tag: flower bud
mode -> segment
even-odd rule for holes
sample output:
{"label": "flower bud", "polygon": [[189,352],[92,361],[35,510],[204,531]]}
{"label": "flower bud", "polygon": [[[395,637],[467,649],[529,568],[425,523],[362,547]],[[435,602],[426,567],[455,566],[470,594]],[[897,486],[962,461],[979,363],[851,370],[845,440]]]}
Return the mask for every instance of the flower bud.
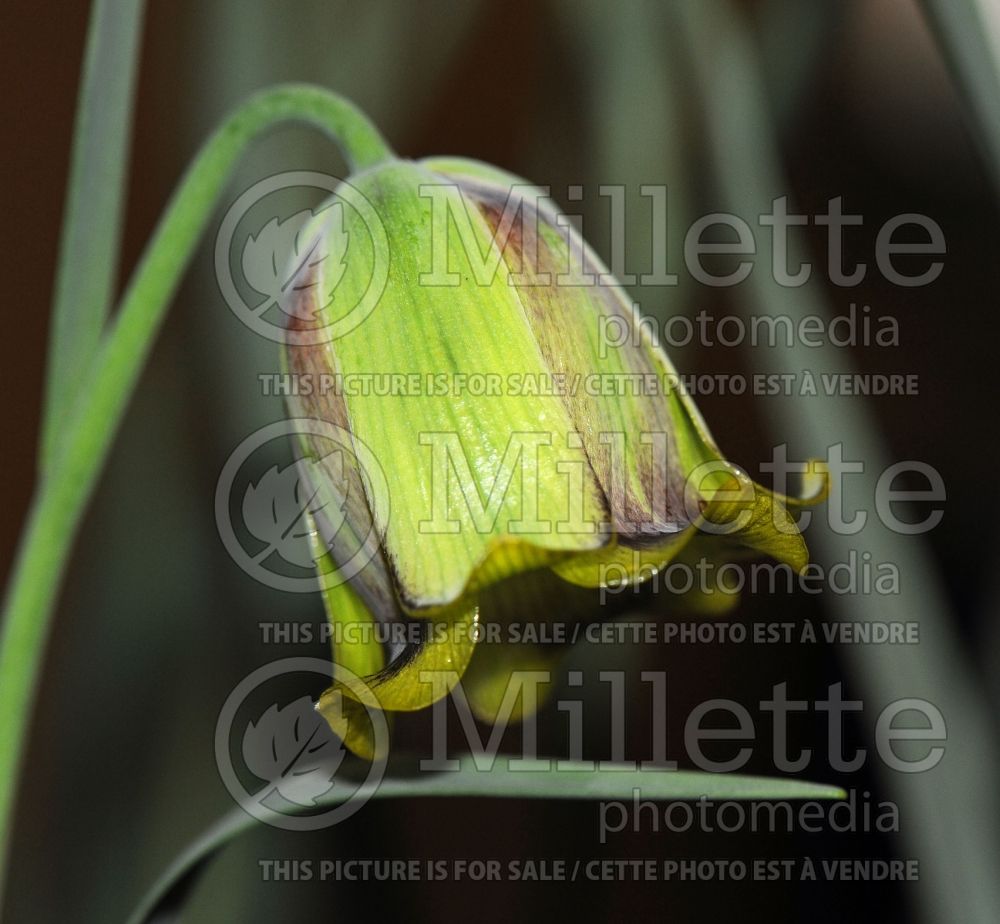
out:
{"label": "flower bud", "polygon": [[[372,631],[362,641],[335,644],[334,662],[364,677],[382,709],[419,710],[444,694],[469,670],[463,688],[479,715],[496,716],[510,670],[549,663],[545,647],[476,643],[485,625],[510,620],[599,619],[601,587],[646,580],[682,552],[724,559],[749,552],[767,554],[800,570],[807,562],[806,547],[788,508],[798,502],[772,495],[724,459],[664,352],[651,341],[626,294],[579,235],[535,187],[492,167],[467,160],[433,159],[417,162],[391,160],[352,177],[349,185],[372,207],[367,220],[358,209],[322,209],[305,232],[313,256],[298,267],[284,353],[285,368],[294,375],[327,376],[342,387],[292,396],[292,416],[322,418],[351,436],[355,458],[334,466],[318,441],[305,436],[300,447],[321,503],[317,507],[345,512],[336,529],[318,512],[313,544],[329,618],[334,624],[407,625],[423,620],[426,630],[400,644],[382,644]],[[352,749],[370,756],[373,748],[354,692],[336,678],[317,706]],[[335,573],[353,560],[372,535],[367,564],[339,583]],[[341,323],[367,299],[373,306],[360,324]],[[308,335],[317,321],[337,335],[326,343]],[[365,458],[382,468],[384,478],[370,477]],[[385,281],[372,304],[372,279]],[[438,672],[439,682],[426,683],[426,671]],[[601,342],[611,328],[615,342]]]}

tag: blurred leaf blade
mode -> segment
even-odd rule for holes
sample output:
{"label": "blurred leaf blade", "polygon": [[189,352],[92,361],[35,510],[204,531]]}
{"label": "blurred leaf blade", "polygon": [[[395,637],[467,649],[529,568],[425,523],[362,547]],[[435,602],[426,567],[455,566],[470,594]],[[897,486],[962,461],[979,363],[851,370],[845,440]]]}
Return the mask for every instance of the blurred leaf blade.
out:
{"label": "blurred leaf blade", "polygon": [[[1000,920],[1000,888],[991,872],[1000,853],[1000,829],[996,824],[998,800],[991,769],[998,763],[998,746],[992,717],[984,707],[979,681],[958,637],[946,593],[926,543],[905,540],[877,517],[869,517],[862,530],[852,534],[826,527],[809,542],[818,562],[826,567],[852,553],[894,563],[906,580],[901,593],[877,598],[859,593],[827,597],[831,613],[848,624],[909,619],[919,624],[921,644],[904,650],[890,646],[846,645],[839,651],[866,702],[883,703],[919,696],[948,716],[949,759],[929,773],[886,773],[885,786],[910,822],[905,831],[910,851],[923,858],[920,882],[920,920],[930,922],[972,921],[985,923]],[[783,169],[759,46],[743,26],[738,3],[702,3],[679,3],[679,24],[694,54],[697,91],[709,140],[709,179],[726,210],[747,217],[768,214],[777,195],[787,195],[790,185]],[[894,456],[869,405],[848,394],[769,396],[767,421],[795,452],[813,453],[840,444],[845,458],[864,460],[864,470],[839,485],[838,496],[845,509],[862,509],[876,493],[877,478],[889,468]],[[749,316],[833,317],[831,299],[816,281],[796,289],[780,285],[771,273],[754,272],[733,304]],[[816,377],[853,370],[850,357],[829,343],[813,350],[800,344],[776,345],[759,353],[761,369],[777,375],[807,369]],[[760,235],[757,261],[766,267],[774,258],[770,240]],[[805,253],[801,236],[789,234],[789,247]],[[963,835],[948,841],[941,832],[951,825]]]}
{"label": "blurred leaf blade", "polygon": [[[500,760],[490,771],[476,769],[475,756],[464,756],[457,771],[390,775],[371,787],[371,799],[458,797],[577,800],[582,799],[604,799],[657,801],[698,799],[755,800],[793,799],[832,800],[844,798],[844,791],[834,786],[789,779],[675,770],[639,770],[628,767],[596,769],[591,763],[559,761],[559,770],[517,770]],[[151,887],[128,920],[128,924],[166,924],[177,917],[203,867],[231,841],[261,823],[238,806],[217,821],[183,851]],[[365,788],[334,781],[333,789],[315,802],[320,807],[341,804]]]}
{"label": "blurred leaf blade", "polygon": [[776,123],[780,131],[786,131],[812,93],[823,61],[847,11],[846,5],[834,2],[800,3],[785,0],[766,0],[759,9],[759,28],[762,50],[761,59]]}
{"label": "blurred leaf blade", "polygon": [[991,0],[921,0],[931,26],[954,73],[961,92],[972,112],[974,126],[985,149],[996,192],[1000,195],[1000,109],[997,105],[997,96],[1000,91],[1000,10]]}
{"label": "blurred leaf blade", "polygon": [[137,66],[144,6],[143,0],[95,0],[87,40],[73,142],[70,171],[55,284],[41,444],[43,467],[53,454],[61,423],[82,378],[96,354],[113,298],[119,262]]}

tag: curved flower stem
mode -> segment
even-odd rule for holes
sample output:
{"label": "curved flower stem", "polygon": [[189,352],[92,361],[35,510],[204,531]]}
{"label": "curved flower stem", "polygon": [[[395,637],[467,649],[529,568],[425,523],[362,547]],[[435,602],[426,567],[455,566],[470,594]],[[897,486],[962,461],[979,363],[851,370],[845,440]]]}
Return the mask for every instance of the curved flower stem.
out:
{"label": "curved flower stem", "polygon": [[0,858],[5,859],[10,834],[17,777],[43,653],[60,582],[75,532],[167,307],[237,159],[256,136],[278,123],[291,120],[309,123],[328,133],[341,147],[352,169],[362,169],[394,156],[370,121],[350,103],[327,91],[304,85],[284,85],[262,92],[237,109],[208,140],[188,170],[168,206],[124,294],[121,307],[82,386],[48,473],[37,489],[13,569],[4,612],[0,645],[0,834]]}

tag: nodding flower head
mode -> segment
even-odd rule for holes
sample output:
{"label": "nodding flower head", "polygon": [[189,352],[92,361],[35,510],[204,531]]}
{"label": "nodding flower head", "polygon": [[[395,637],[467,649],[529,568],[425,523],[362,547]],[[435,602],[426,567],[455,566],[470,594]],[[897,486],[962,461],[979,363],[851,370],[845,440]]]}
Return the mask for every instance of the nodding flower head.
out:
{"label": "nodding flower head", "polygon": [[[497,715],[511,671],[544,667],[558,651],[543,644],[486,642],[488,625],[551,619],[591,621],[615,615],[600,589],[645,581],[679,556],[727,560],[760,553],[802,570],[808,553],[792,514],[801,501],[771,494],[724,458],[666,356],[638,323],[633,304],[582,238],[536,187],[486,164],[436,157],[418,162],[391,159],[350,178],[353,194],[363,196],[382,227],[373,235],[356,209],[321,209],[305,230],[313,257],[296,267],[295,300],[284,348],[285,369],[294,374],[332,377],[335,388],[306,390],[288,399],[293,416],[324,419],[347,435],[353,451],[335,458],[313,438],[303,437],[298,447],[319,502],[311,538],[328,616],[334,624],[334,662],[363,678],[378,708],[392,711],[420,710],[445,694],[459,681],[476,714],[488,720]],[[340,682],[335,680],[317,706],[351,749],[368,757],[374,748],[356,686]],[[327,342],[300,335],[310,319],[335,327],[366,297],[381,272],[382,290],[360,324],[345,325]],[[825,480],[817,465],[811,498],[817,501]],[[703,592],[688,603],[712,606]],[[666,606],[685,602],[672,594]]]}

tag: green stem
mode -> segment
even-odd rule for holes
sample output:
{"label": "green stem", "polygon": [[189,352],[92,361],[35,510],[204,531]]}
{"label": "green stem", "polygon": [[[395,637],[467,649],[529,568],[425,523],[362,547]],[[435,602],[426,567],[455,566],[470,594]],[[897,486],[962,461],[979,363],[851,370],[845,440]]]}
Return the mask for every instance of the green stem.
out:
{"label": "green stem", "polygon": [[74,535],[165,311],[238,157],[258,134],[280,122],[291,120],[309,123],[325,131],[339,143],[352,169],[363,169],[391,157],[392,153],[368,119],[348,101],[315,87],[291,85],[268,90],[250,99],[224,122],[201,150],[177,189],[124,295],[120,311],[100,349],[64,431],[52,467],[35,495],[9,587],[0,639],[0,853],[5,859],[10,837],[17,776],[25,744],[25,734],[57,593]]}

